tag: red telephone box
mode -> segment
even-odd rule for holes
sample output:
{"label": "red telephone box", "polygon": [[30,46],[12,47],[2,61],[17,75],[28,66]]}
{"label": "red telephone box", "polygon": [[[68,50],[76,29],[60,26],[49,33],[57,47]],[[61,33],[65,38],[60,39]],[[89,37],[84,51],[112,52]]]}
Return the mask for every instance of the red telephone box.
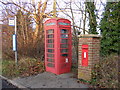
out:
{"label": "red telephone box", "polygon": [[45,36],[45,63],[46,71],[54,73],[58,75],[59,74],[70,72],[71,68],[72,56],[72,43],[71,26],[71,22],[69,20],[61,18],[57,19],[59,18],[53,18],[55,19],[51,19],[47,20],[44,24]]}

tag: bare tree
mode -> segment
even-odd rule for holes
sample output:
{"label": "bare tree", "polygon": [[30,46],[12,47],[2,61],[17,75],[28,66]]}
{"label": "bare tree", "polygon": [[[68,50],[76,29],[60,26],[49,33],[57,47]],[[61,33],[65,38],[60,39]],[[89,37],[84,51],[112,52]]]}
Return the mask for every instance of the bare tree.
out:
{"label": "bare tree", "polygon": [[[70,0],[69,2],[64,0],[61,1],[65,4],[61,5],[57,3],[57,7],[58,5],[57,9],[60,10],[61,10],[61,11],[64,15],[68,19],[72,22],[72,26],[73,34],[72,32],[73,36],[73,47],[76,53],[75,52],[77,60],[78,58],[78,41],[79,43],[78,38],[78,34],[89,34],[89,27],[90,29],[88,21],[89,22],[91,19],[89,18],[92,18],[92,21],[93,23],[96,23],[95,20],[93,21],[93,17],[91,13],[93,13],[88,7],[86,3],[86,0],[84,0],[84,2],[77,0]],[[99,19],[98,15],[97,17],[99,10],[99,9],[94,13],[96,13],[96,17]],[[97,3],[98,2],[94,2],[95,7]],[[100,2],[98,6],[102,5],[100,4]],[[59,17],[61,16],[60,14]]]}
{"label": "bare tree", "polygon": [[[2,58],[2,25],[0,25],[0,61]],[[0,68],[1,68],[1,67],[0,66]]]}
{"label": "bare tree", "polygon": [[[65,6],[65,8],[61,7],[57,2],[58,10],[62,10],[61,11],[69,20],[70,18],[72,29],[73,33],[72,31],[73,37],[73,48],[74,52],[73,50],[74,54],[73,52],[74,56],[73,54],[75,60],[78,60],[78,41],[79,43],[78,38],[78,34],[82,33],[81,32],[82,29],[85,35],[85,32],[89,32],[86,30],[85,29],[86,21],[87,15],[86,17],[86,12],[85,12],[83,7],[85,6],[81,7],[81,2],[78,3],[80,4],[78,4],[72,0],[70,0],[70,2],[63,1]],[[79,17],[74,17],[77,15],[81,15],[79,19],[80,20],[75,21],[77,20],[75,19]],[[74,8],[75,7],[77,8]]]}
{"label": "bare tree", "polygon": [[[20,10],[24,13],[28,12],[36,25],[35,27],[36,27],[34,31],[32,33],[31,31],[32,40],[31,40],[33,44],[34,49],[36,44],[40,44],[39,40],[40,42],[41,40],[44,44],[43,23],[45,18],[60,17],[61,17],[60,13],[64,14],[64,17],[68,19],[72,22],[72,26],[73,36],[73,43],[76,53],[77,58],[78,47],[78,34],[83,32],[83,34],[89,33],[88,28],[85,28],[89,26],[88,25],[89,16],[85,7],[86,7],[85,4],[86,6],[85,2],[83,2],[75,0],[76,1],[70,0],[69,2],[64,0],[62,0],[63,5],[57,3],[56,0],[52,0],[54,1],[53,8],[53,10],[49,11],[46,14],[48,0],[45,0],[43,3],[41,0],[37,3],[33,0],[32,1],[28,3],[27,1],[26,3],[20,2],[14,2],[11,0],[11,2],[7,1],[8,2],[2,1],[0,1],[4,6],[5,8],[4,7],[5,12],[4,12],[6,16],[4,17],[12,17],[17,14],[15,13],[19,10]],[[29,37],[28,33],[30,31],[26,28],[23,32],[24,35],[23,36],[26,43],[29,41]],[[23,24],[28,25],[22,21],[21,24]],[[15,9],[11,7],[16,7],[16,9]],[[4,18],[5,21],[8,18]],[[91,13],[90,11],[89,13]],[[23,28],[24,30],[24,27]],[[39,53],[39,50],[38,51]]]}
{"label": "bare tree", "polygon": [[[17,16],[18,17],[17,19],[18,35],[19,39],[18,37],[19,54],[26,55],[33,55],[31,54],[27,54],[30,53],[34,53],[33,56],[35,56],[35,57],[39,55],[40,58],[40,53],[42,54],[41,57],[44,56],[44,39],[43,24],[44,18],[49,17],[49,15],[45,13],[45,11],[47,7],[47,1],[49,0],[46,0],[46,1],[42,3],[41,0],[36,6],[34,0],[32,0],[34,1],[29,3],[23,2],[13,2],[12,0],[10,1],[6,1],[8,2],[2,1],[0,1],[3,5],[3,13],[5,17],[3,17],[2,21],[7,23],[8,23],[8,19],[11,17]],[[36,23],[36,27],[35,30],[32,30],[32,26],[30,29],[28,26],[28,22],[29,22],[33,23],[30,21],[26,21],[29,19],[27,19],[28,17],[33,20],[34,23]],[[27,52],[20,51],[22,50],[25,49]],[[29,47],[28,49],[28,45],[30,45]],[[32,52],[31,50],[32,48]]]}

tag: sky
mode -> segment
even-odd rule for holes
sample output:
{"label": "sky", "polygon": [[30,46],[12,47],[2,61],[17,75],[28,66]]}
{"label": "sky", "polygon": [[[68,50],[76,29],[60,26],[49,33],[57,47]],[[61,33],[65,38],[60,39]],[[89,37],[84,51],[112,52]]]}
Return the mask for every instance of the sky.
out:
{"label": "sky", "polygon": [[[104,7],[106,0],[95,0],[96,9],[98,10],[98,14],[97,12],[99,19],[97,19],[98,25],[100,21],[100,20],[102,17],[102,12],[104,11]],[[83,25],[82,21],[80,24],[80,20],[83,20],[81,19],[82,17],[82,13],[80,11],[75,11],[74,18],[75,16],[75,22],[77,26],[80,26],[81,24],[81,28]],[[76,5],[80,6],[79,5],[81,1],[81,7],[84,8],[84,3],[83,5],[84,0],[71,0],[75,2],[73,4],[72,2],[72,7],[73,9],[77,9],[78,10],[78,7]],[[64,2],[68,3],[66,2],[70,2],[70,0],[56,0],[59,5],[61,8],[65,8],[66,6],[64,3]],[[55,0],[48,0],[48,5],[47,12],[51,11],[53,7],[53,1]],[[65,18],[70,20],[70,18],[65,15],[61,12],[59,12],[58,15],[60,17]],[[21,1],[25,2],[23,1],[27,2],[26,1],[30,2],[34,1],[32,0],[20,0]],[[3,0],[6,1],[11,1],[18,2],[19,0]],[[86,27],[87,31],[89,29],[88,25],[88,21],[85,22],[87,23]],[[40,0],[34,0],[35,1],[36,5]],[[118,0],[107,0],[110,1],[120,1]],[[96,29],[99,31],[99,35],[100,33],[99,28]],[[72,13],[68,12],[69,15],[72,15],[70,14]],[[89,1],[94,1],[92,0],[86,0]],[[45,0],[42,0],[43,3]],[[2,8],[0,6],[0,9],[1,11],[1,9]],[[1,12],[0,12],[0,16],[1,14]],[[102,1],[102,5],[101,3]],[[0,4],[0,5],[1,6],[1,3]]]}
{"label": "sky", "polygon": [[[104,10],[104,6],[102,5],[105,5],[105,1],[107,0],[102,0],[100,3],[100,0],[95,0],[96,9],[98,10],[98,14],[97,12],[99,19],[97,19],[98,25],[100,22],[101,17],[102,19],[102,14]],[[81,21],[82,19],[82,13],[77,11],[76,12],[75,16],[74,14],[75,20],[75,22],[77,26],[81,25],[82,29],[83,27],[83,22],[82,20],[81,22],[80,24],[80,19]],[[76,2],[75,3],[74,5],[74,2],[72,5],[73,9],[79,8],[77,7],[76,6],[75,4],[78,4],[77,5],[79,6],[80,1],[81,1],[82,5],[81,7],[85,8],[83,3],[84,1],[84,0],[72,0]],[[89,23],[87,19],[86,22],[86,30],[90,29],[89,28],[88,25]],[[100,35],[100,33],[99,28],[97,28],[97,29]],[[81,31],[82,34],[83,32],[83,30],[79,30]],[[64,17],[64,15],[62,14],[60,15]],[[70,1],[70,0],[66,0],[68,1]],[[101,4],[102,1],[103,4]],[[59,4],[62,5],[64,4]],[[63,0],[65,1],[67,1],[65,0]],[[87,16],[88,16],[88,15],[87,14]],[[83,15],[83,17],[84,17],[84,16]],[[69,18],[68,17],[68,19],[69,19]],[[87,35],[87,32],[86,33]]]}
{"label": "sky", "polygon": [[[82,17],[82,16],[81,12],[75,11],[76,14],[74,14],[75,20],[76,25],[79,26],[80,26],[81,23],[81,26],[83,26],[82,22],[80,23],[80,21]],[[98,14],[101,19],[101,15],[103,11],[103,7],[104,6],[100,5],[100,0],[95,0],[96,4],[96,8],[99,10]],[[63,8],[67,6],[63,3],[65,2],[70,2],[70,0],[56,0],[60,7]],[[76,4],[77,5],[79,6],[80,1],[82,3],[85,1],[83,0],[72,0],[72,1],[76,2],[72,4],[72,8],[74,9],[78,9],[77,8]],[[47,10],[48,12],[52,10],[53,8],[53,1],[55,0],[48,0],[48,6]],[[69,17],[65,17],[67,16],[65,15],[61,12],[60,13],[59,11],[58,16],[63,18],[70,19]],[[32,0],[20,0],[21,1],[25,2],[23,1],[27,2],[26,1],[30,2],[34,1]],[[11,1],[18,2],[19,0],[3,0],[6,1]],[[40,0],[34,0],[35,1],[36,5]],[[87,29],[89,28],[87,24],[86,26],[86,30]],[[102,0],[103,4],[106,0]],[[84,4],[80,5],[84,8]],[[68,13],[71,17],[71,13],[69,12]],[[98,23],[100,22],[99,18],[98,21],[97,19]],[[43,3],[45,0],[42,0]],[[88,25],[88,22],[86,22],[87,23]],[[90,1],[92,0],[88,0]]]}
{"label": "sky", "polygon": [[[82,20],[82,14],[80,11],[78,11],[79,10],[77,6],[76,5],[80,6],[79,5],[81,2],[81,8],[85,8],[83,2],[84,4],[84,0],[72,0],[74,3],[72,3],[72,7],[73,9],[77,9],[77,11],[74,11],[75,12],[74,16],[75,18],[75,22],[77,26],[81,26],[83,29],[83,21],[81,21],[81,22],[80,24],[80,20]],[[99,19],[97,19],[98,25],[100,21],[100,19],[103,17],[101,16],[103,11],[104,11],[104,6],[103,5],[105,5],[106,0],[95,0],[96,8],[98,11],[98,15]],[[70,2],[71,0],[56,0],[59,5],[60,8],[64,8],[67,6],[63,3],[66,2]],[[54,0],[49,0],[48,4],[49,4],[48,8],[49,7],[47,11],[50,11],[53,7],[52,8],[53,4],[52,6]],[[59,12],[58,15],[60,17],[65,18],[70,20],[70,18],[69,17],[65,17],[67,16],[61,12]],[[89,24],[87,20],[86,23],[86,30],[88,30],[89,29],[88,24]],[[100,35],[100,33],[99,28],[97,28],[97,29]],[[69,12],[68,13],[71,17],[71,13]],[[83,32],[83,30],[79,30],[81,31],[82,34]],[[91,0],[86,0],[89,1],[93,1]],[[44,1],[46,0],[41,0]],[[102,4],[101,3],[102,1]]]}

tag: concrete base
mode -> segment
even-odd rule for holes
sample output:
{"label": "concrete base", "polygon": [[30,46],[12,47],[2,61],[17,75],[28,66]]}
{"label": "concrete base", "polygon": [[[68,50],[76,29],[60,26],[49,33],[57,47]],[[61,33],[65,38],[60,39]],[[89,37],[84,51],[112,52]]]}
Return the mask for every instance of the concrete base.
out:
{"label": "concrete base", "polygon": [[52,73],[48,72],[46,72],[33,76],[22,78],[17,78],[12,80],[20,84],[26,86],[24,87],[35,88],[88,88],[88,85],[84,85],[84,84],[77,83],[77,79],[73,78],[70,77],[74,75],[70,73],[69,73],[58,75],[56,75]]}

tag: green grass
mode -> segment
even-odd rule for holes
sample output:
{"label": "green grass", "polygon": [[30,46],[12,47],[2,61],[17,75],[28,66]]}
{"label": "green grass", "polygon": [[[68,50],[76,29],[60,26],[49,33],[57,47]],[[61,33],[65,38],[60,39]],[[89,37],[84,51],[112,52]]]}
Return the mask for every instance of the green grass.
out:
{"label": "green grass", "polygon": [[18,67],[15,63],[15,61],[11,60],[3,60],[2,63],[2,75],[8,78],[12,78],[22,76],[23,77],[24,76],[28,76],[36,74],[43,72],[44,72],[44,63],[37,60],[38,59],[30,58],[23,58],[19,60],[18,65]]}
{"label": "green grass", "polygon": [[15,62],[11,60],[3,60],[2,63],[2,75],[8,77],[8,78],[12,78],[18,76],[20,72],[19,71],[15,64]]}
{"label": "green grass", "polygon": [[2,60],[0,60],[0,75],[2,75]]}
{"label": "green grass", "polygon": [[77,78],[78,72],[77,62],[76,64],[72,64],[71,70],[73,74],[73,78]]}

